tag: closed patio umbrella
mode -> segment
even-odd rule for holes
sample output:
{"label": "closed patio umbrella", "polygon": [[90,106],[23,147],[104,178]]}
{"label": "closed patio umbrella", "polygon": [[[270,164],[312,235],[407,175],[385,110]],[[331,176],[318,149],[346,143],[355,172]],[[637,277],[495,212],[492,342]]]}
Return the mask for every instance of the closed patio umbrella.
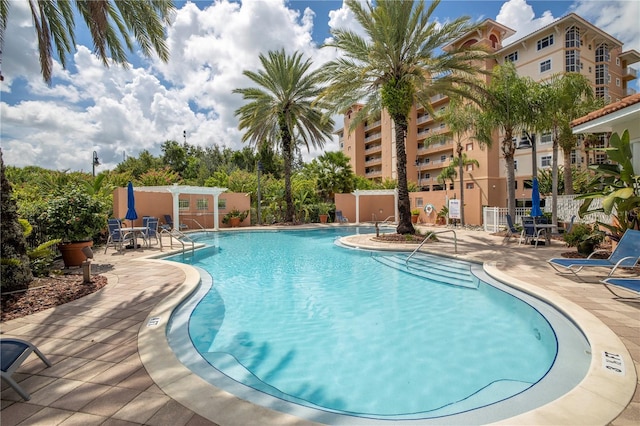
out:
{"label": "closed patio umbrella", "polygon": [[[131,181],[128,182],[127,194],[128,198],[127,199],[127,212],[125,218],[126,219],[131,221],[132,230],[134,226],[134,222],[138,217],[137,213],[135,209],[135,199],[133,185]],[[137,248],[135,243],[134,239],[134,248]]]}
{"label": "closed patio umbrella", "polygon": [[539,187],[537,177],[534,177],[532,184],[532,201],[531,216],[534,217],[543,216],[540,206],[540,198]]}

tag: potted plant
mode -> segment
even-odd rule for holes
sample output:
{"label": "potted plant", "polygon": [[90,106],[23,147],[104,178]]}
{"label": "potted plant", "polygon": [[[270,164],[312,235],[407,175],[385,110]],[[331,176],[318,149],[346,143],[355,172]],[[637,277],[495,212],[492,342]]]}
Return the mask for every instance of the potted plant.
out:
{"label": "potted plant", "polygon": [[317,204],[318,213],[319,215],[320,223],[327,223],[329,215],[329,212],[333,206],[329,203],[323,202]]}
{"label": "potted plant", "polygon": [[443,204],[443,206],[437,214],[437,223],[438,225],[442,225],[446,224],[446,220],[448,216],[449,210],[447,206]]}
{"label": "potted plant", "polygon": [[93,238],[99,234],[106,226],[105,204],[100,200],[77,189],[69,189],[66,193],[50,200],[43,216],[47,234],[52,238],[57,238],[62,241],[57,245],[63,257],[65,267],[80,266],[86,260],[86,256],[82,252],[82,248],[93,245]]}
{"label": "potted plant", "polygon": [[411,220],[413,224],[417,224],[420,212],[421,211],[417,208],[415,208],[411,210]]}
{"label": "potted plant", "polygon": [[234,208],[226,214],[223,218],[222,222],[231,226],[232,227],[238,227],[242,221],[244,221],[248,214],[248,211],[241,211],[235,208]]}
{"label": "potted plant", "polygon": [[571,232],[564,234],[563,238],[569,247],[575,247],[580,254],[587,256],[593,252],[599,243],[600,244],[604,239],[604,232],[600,231],[597,227],[586,224],[577,223],[573,226]]}

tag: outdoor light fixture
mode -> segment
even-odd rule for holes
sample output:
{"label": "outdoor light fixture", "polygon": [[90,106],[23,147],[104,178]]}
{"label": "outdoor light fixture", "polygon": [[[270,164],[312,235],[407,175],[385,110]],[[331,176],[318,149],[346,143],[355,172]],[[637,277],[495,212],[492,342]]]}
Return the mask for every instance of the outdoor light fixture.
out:
{"label": "outdoor light fixture", "polygon": [[92,173],[95,178],[95,170],[96,166],[99,166],[100,164],[97,153],[96,151],[93,151],[93,160],[92,158],[93,173]]}

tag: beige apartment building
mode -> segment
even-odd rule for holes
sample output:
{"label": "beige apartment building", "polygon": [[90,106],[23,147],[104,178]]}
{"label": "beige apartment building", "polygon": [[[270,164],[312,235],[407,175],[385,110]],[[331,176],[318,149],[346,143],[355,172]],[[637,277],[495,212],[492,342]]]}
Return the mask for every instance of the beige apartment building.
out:
{"label": "beige apartment building", "polygon": [[[623,43],[573,13],[504,47],[502,42],[516,32],[490,19],[485,20],[479,29],[456,42],[462,44],[483,44],[495,53],[495,60],[486,61],[487,70],[506,61],[513,62],[519,74],[540,82],[562,72],[580,72],[592,82],[595,94],[610,103],[635,93],[628,83],[636,78],[636,70],[628,65],[640,62],[640,53],[634,50],[623,51]],[[442,184],[437,178],[454,156],[454,145],[445,124],[437,121],[421,106],[415,106],[411,113],[406,143],[408,179],[416,183],[422,189],[422,193],[412,193],[412,208],[432,204],[438,210],[448,198],[456,198],[459,193],[459,182]],[[338,131],[341,150],[350,158],[355,174],[374,180],[396,179],[396,153],[392,119],[384,112],[380,120],[363,123],[352,132],[348,131],[356,105],[344,115],[344,128]],[[506,207],[507,201],[505,160],[501,156],[499,140],[495,140],[491,148],[481,148],[475,140],[467,139],[463,144],[467,156],[478,161],[479,166],[467,165],[464,176],[465,222],[469,224],[482,224],[482,206]],[[517,205],[530,206],[532,169],[532,143],[524,136],[518,136],[515,141],[518,148],[515,156]],[[551,167],[552,144],[550,132],[535,136],[537,168],[542,169]],[[571,163],[583,168],[590,164],[605,161],[605,155],[586,154],[580,142],[572,154]],[[437,113],[448,105],[447,96],[433,96],[431,106]],[[426,145],[426,137],[442,134],[442,141]],[[604,146],[607,140],[604,135],[599,142]],[[562,151],[558,163],[563,164]]]}

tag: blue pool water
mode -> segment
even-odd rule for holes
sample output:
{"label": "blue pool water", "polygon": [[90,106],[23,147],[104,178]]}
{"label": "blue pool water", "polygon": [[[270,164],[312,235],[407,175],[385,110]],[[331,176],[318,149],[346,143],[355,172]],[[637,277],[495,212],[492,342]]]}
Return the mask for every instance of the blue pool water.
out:
{"label": "blue pool water", "polygon": [[[411,274],[381,263],[379,256],[389,257],[394,254],[345,249],[333,243],[337,237],[355,232],[374,232],[366,229],[340,228],[331,230],[218,233],[198,238],[209,246],[192,256],[175,256],[168,259],[187,262],[202,269],[203,284],[196,295],[174,314],[168,339],[182,361],[212,383],[248,400],[264,401],[263,394],[273,396],[272,408],[284,410],[282,401],[314,410],[369,419],[413,419],[436,418],[476,410],[524,394],[547,376],[562,351],[564,364],[577,371],[566,386],[571,387],[586,373],[589,357],[583,354],[588,346],[576,332],[568,339],[579,343],[579,349],[567,358],[557,332],[542,311],[549,310],[548,306],[513,296],[502,286],[492,286],[479,265],[425,256],[423,265],[448,268],[462,281],[475,283],[471,288]],[[562,335],[572,328],[558,315]],[[554,396],[536,394],[536,405]],[[513,416],[512,406],[500,410]]]}

